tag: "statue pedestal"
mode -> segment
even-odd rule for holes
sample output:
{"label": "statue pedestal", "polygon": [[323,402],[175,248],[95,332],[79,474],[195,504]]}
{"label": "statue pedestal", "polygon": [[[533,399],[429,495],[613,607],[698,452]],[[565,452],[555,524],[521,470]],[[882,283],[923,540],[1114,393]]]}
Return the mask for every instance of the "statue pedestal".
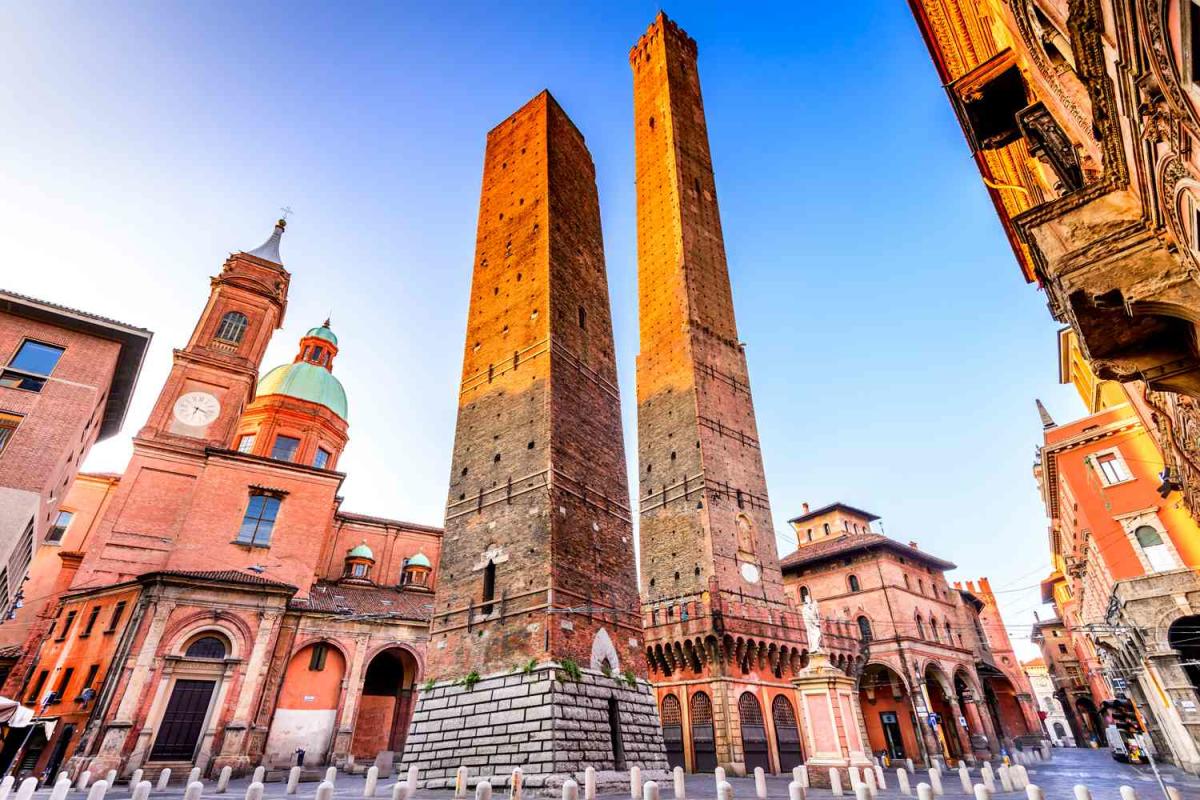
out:
{"label": "statue pedestal", "polygon": [[815,786],[827,787],[829,783],[829,769],[835,769],[841,772],[843,787],[850,789],[848,767],[870,767],[874,763],[865,750],[865,739],[857,711],[858,693],[855,680],[831,665],[827,653],[809,653],[809,663],[793,681],[803,714],[805,739],[810,783]]}

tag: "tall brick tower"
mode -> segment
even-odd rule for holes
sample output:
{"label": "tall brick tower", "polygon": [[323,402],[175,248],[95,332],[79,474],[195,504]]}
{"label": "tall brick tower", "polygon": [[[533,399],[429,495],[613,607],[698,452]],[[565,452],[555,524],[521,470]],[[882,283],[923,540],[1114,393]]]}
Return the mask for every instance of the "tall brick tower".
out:
{"label": "tall brick tower", "polygon": [[541,93],[488,134],[454,453],[427,671],[437,684],[420,694],[404,761],[420,765],[426,787],[452,785],[458,765],[471,767],[471,779],[503,777],[520,765],[530,786],[550,786],[591,766],[600,770],[665,769],[661,732],[645,667],[610,312],[594,168],[582,135],[548,92]]}
{"label": "tall brick tower", "polygon": [[[648,656],[668,729],[669,758],[693,771],[708,771],[718,764],[737,770],[762,766],[770,772],[791,768],[776,736],[798,742],[794,692],[789,680],[805,661],[806,638],[797,612],[785,599],[744,352],[738,337],[697,68],[697,44],[661,12],[632,50],[637,193],[640,347],[637,365],[641,567]],[[836,648],[847,645],[831,632],[824,646]],[[765,725],[764,707],[776,720]]]}

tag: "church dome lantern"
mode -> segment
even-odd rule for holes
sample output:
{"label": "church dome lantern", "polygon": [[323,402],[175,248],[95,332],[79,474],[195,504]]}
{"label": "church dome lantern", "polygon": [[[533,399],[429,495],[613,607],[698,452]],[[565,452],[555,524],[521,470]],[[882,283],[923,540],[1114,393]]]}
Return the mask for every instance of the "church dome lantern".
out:
{"label": "church dome lantern", "polygon": [[419,551],[410,558],[405,559],[401,574],[401,586],[409,588],[430,590],[431,586],[430,578],[432,571],[432,564],[429,558]]}
{"label": "church dome lantern", "polygon": [[343,575],[343,580],[348,582],[373,583],[371,573],[375,563],[374,553],[367,543],[363,542],[348,550],[345,557],[345,565]]}

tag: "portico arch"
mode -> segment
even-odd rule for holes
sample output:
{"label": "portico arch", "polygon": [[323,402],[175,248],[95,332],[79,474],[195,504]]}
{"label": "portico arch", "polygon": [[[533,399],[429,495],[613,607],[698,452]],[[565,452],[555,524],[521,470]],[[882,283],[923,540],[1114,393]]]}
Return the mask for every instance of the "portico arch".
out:
{"label": "portico arch", "polygon": [[917,729],[914,716],[912,698],[908,685],[901,675],[890,666],[880,662],[870,662],[863,668],[858,682],[860,706],[866,729],[870,748],[873,753],[886,753],[893,761],[908,758],[921,760]]}
{"label": "portico arch", "polygon": [[959,725],[955,708],[957,704],[950,681],[941,667],[937,663],[930,661],[924,671],[926,693],[928,697],[930,712],[937,715],[938,723],[932,724],[929,720],[925,721],[933,727],[943,755],[948,759],[959,759],[963,757],[964,747],[960,737],[961,729]]}
{"label": "portico arch", "polygon": [[338,710],[342,700],[342,687],[346,669],[346,660],[342,651],[331,642],[321,640],[306,645],[297,651],[288,662],[266,747],[266,758],[272,764],[293,763],[296,750],[305,750],[304,763],[310,765],[327,764],[332,748]]}
{"label": "portico arch", "polygon": [[402,752],[412,710],[415,684],[418,676],[418,665],[414,655],[406,648],[398,645],[388,647],[377,653],[370,661],[365,672],[351,747],[352,754],[357,758],[373,759],[380,751]]}

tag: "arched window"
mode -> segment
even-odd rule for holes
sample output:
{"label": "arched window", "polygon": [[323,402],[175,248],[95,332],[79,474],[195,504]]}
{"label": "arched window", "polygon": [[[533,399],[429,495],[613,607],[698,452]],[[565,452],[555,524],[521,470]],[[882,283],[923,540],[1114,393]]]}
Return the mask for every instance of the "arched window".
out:
{"label": "arched window", "polygon": [[872,631],[869,619],[865,616],[858,616],[857,621],[861,639],[864,643],[872,641]]}
{"label": "arched window", "polygon": [[850,592],[857,592],[861,589],[859,580],[857,576],[852,574],[848,576],[848,584]]}
{"label": "arched window", "polygon": [[919,638],[924,639],[926,638],[926,635],[923,618],[918,614],[915,619],[916,625],[917,634]]}
{"label": "arched window", "polygon": [[801,602],[807,602],[810,596],[809,590],[807,586],[801,586],[799,590],[799,597]]}
{"label": "arched window", "polygon": [[681,707],[678,698],[672,694],[664,696],[661,706],[661,722],[664,727],[673,726],[681,726]]}
{"label": "arched window", "polygon": [[930,623],[930,630],[932,638],[935,642],[939,640],[939,631],[938,624],[935,617],[931,616],[929,621]]}
{"label": "arched window", "polygon": [[494,561],[490,559],[484,571],[483,582],[483,604],[481,610],[484,615],[491,614],[493,609],[493,602],[495,598],[495,588],[496,566]]}
{"label": "arched window", "polygon": [[909,575],[906,572],[903,576],[904,585],[906,590],[911,590],[911,583]]}
{"label": "arched window", "polygon": [[1134,535],[1152,571],[1164,571],[1176,568],[1175,560],[1159,532],[1154,528],[1148,525],[1141,525],[1134,530]]}
{"label": "arched window", "polygon": [[243,339],[248,323],[247,317],[240,312],[230,311],[223,316],[218,327],[215,338],[224,342],[238,345]]}
{"label": "arched window", "polygon": [[947,620],[944,624],[944,628],[947,642],[953,644],[953,639],[952,630],[950,622]]}
{"label": "arched window", "polygon": [[223,659],[226,654],[225,644],[220,638],[213,636],[202,636],[188,645],[185,652],[185,657],[196,658]]}

